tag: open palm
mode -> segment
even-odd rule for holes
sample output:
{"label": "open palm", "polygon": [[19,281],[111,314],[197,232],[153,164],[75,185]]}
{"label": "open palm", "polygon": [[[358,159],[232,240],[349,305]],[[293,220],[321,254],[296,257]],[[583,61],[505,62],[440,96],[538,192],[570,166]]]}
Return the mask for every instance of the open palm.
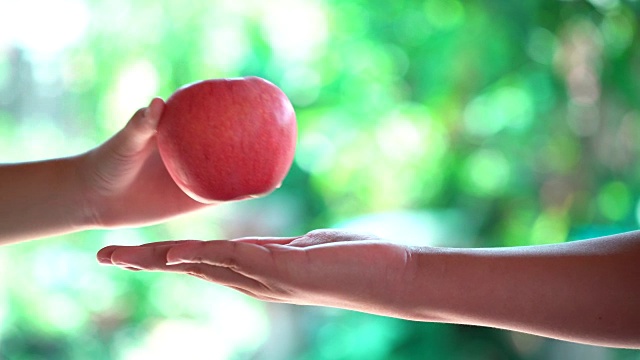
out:
{"label": "open palm", "polygon": [[410,285],[401,281],[412,269],[408,248],[386,242],[369,235],[333,230],[316,230],[300,237],[286,238],[246,238],[228,241],[178,241],[155,243],[138,246],[109,246],[97,253],[100,263],[140,270],[174,272],[190,274],[215,283],[230,287],[261,300],[309,305],[319,305],[344,308],[374,313],[398,316],[397,294],[405,293],[402,288]]}

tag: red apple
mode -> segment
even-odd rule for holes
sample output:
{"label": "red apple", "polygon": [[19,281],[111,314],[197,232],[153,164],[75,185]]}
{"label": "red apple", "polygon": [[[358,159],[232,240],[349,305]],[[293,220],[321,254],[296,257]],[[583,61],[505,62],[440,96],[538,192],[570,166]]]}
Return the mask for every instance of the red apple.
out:
{"label": "red apple", "polygon": [[257,77],[206,80],[182,87],[169,97],[158,126],[157,141],[160,154],[171,177],[184,192],[197,201],[207,203],[244,199],[264,195],[278,188],[288,172],[294,157],[297,130],[294,110],[286,95],[276,85]]}

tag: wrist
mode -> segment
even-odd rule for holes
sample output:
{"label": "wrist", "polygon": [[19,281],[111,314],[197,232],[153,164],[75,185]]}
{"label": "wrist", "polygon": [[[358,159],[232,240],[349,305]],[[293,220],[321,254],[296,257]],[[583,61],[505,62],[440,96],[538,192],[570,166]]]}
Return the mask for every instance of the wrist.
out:
{"label": "wrist", "polygon": [[448,284],[452,284],[449,278],[449,259],[452,254],[452,249],[429,247],[413,247],[409,249],[409,254],[407,284],[405,292],[405,307],[406,313],[403,317],[413,320],[435,322],[448,322],[447,309],[447,298]]}
{"label": "wrist", "polygon": [[76,231],[95,229],[100,228],[98,212],[98,205],[100,202],[91,189],[91,183],[90,174],[87,174],[85,169],[89,168],[91,152],[86,153],[65,159],[67,163],[67,171],[70,175],[69,186],[72,190],[69,193],[69,202],[72,210],[70,210],[70,220],[72,225]]}

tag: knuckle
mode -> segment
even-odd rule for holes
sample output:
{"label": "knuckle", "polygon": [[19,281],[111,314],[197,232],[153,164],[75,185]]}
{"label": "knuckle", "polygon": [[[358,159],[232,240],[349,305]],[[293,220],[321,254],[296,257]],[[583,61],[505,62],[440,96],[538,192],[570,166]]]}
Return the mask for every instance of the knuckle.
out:
{"label": "knuckle", "polygon": [[308,236],[321,236],[325,235],[329,232],[331,232],[335,230],[325,229],[315,229],[317,230],[313,230],[307,233]]}
{"label": "knuckle", "polygon": [[210,280],[204,268],[203,267],[196,264],[191,264],[187,265],[184,265],[184,269],[185,273],[191,276],[199,278],[205,280],[210,281]]}
{"label": "knuckle", "polygon": [[231,256],[223,259],[221,263],[223,264],[221,265],[232,270],[238,270],[242,269],[240,264],[236,258]]}
{"label": "knuckle", "polygon": [[240,245],[236,242],[227,242],[228,246],[230,247],[229,251],[229,255],[223,258],[221,262],[223,266],[229,268],[233,270],[238,270],[242,267],[239,261],[236,256],[238,249],[238,245]]}
{"label": "knuckle", "polygon": [[275,282],[265,281],[259,282],[260,293],[269,294],[269,296],[275,296],[281,298],[293,298],[297,291],[294,287],[279,283]]}

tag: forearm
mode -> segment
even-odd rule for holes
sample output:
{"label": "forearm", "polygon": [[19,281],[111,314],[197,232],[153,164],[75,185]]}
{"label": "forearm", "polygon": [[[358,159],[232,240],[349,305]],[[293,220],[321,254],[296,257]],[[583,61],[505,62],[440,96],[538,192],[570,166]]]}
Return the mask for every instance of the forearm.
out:
{"label": "forearm", "polygon": [[76,158],[66,158],[36,162],[19,164],[0,165],[0,223],[0,245],[43,237],[57,235],[79,230],[87,227],[88,217],[83,207],[79,192],[79,182],[76,175]]}
{"label": "forearm", "polygon": [[489,326],[526,332],[556,338],[605,346],[640,347],[640,265],[640,233],[628,233],[605,238],[556,245],[490,249],[423,249],[416,252],[416,282],[418,286],[409,299],[413,299],[413,313],[406,316],[418,320],[435,321]]}

